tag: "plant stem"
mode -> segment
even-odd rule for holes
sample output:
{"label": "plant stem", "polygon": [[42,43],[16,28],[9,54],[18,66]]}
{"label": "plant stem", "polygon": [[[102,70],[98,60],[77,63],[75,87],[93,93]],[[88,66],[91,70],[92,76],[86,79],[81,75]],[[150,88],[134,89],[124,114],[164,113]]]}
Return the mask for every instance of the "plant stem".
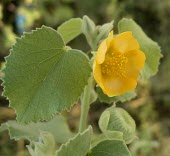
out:
{"label": "plant stem", "polygon": [[81,114],[79,126],[79,132],[82,132],[86,129],[87,125],[87,121],[88,115],[90,104],[90,98],[91,90],[93,83],[93,77],[91,76],[88,82],[88,85],[85,87],[83,95],[81,102]]}

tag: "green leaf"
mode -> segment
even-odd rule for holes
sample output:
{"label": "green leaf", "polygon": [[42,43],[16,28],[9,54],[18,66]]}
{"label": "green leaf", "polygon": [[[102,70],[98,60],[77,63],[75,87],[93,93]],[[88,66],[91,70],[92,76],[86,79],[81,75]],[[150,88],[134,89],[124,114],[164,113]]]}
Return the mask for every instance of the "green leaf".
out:
{"label": "green leaf", "polygon": [[139,25],[135,23],[132,19],[126,19],[124,18],[119,22],[118,27],[119,33],[127,31],[132,31],[133,35],[138,41],[140,45],[140,49],[145,53],[146,57],[146,62],[144,67],[141,73],[141,78],[146,79],[147,79],[152,76],[156,74],[157,73],[160,59],[162,56],[161,52],[160,54],[160,49],[159,45],[148,37],[143,31]]}
{"label": "green leaf", "polygon": [[112,131],[108,130],[104,132],[104,136],[105,135],[107,139],[112,140],[116,139],[123,140],[123,133],[119,131]]}
{"label": "green leaf", "polygon": [[115,131],[122,132],[123,134],[123,138],[126,142],[127,144],[132,142],[133,141],[135,137],[136,125],[134,120],[130,115],[128,112],[121,108],[113,107],[109,107],[111,108],[106,109],[102,114],[99,120],[99,126],[102,132],[104,133],[108,131]]}
{"label": "green leaf", "polygon": [[0,129],[0,133],[1,132],[7,129],[9,130],[10,138],[13,139],[18,140],[22,138],[24,139],[28,139],[30,141],[37,140],[39,136],[41,131],[46,131],[51,133],[54,137],[57,143],[64,143],[68,141],[68,139],[69,139],[75,135],[71,132],[70,131],[67,125],[65,118],[59,115],[58,115],[55,117],[50,121],[46,122],[32,123],[28,125],[24,126],[25,125],[21,125],[15,121],[9,121],[1,125]]}
{"label": "green leaf", "polygon": [[56,148],[56,144],[54,138],[50,133],[42,132],[41,133],[39,139],[39,141],[37,142],[31,142],[31,144],[29,145],[27,145],[28,150],[31,156],[55,156]]}
{"label": "green leaf", "polygon": [[99,44],[97,43],[99,43],[106,38],[107,38],[108,35],[113,28],[113,21],[110,22],[105,24],[101,26],[99,26],[98,33],[98,34],[94,42],[95,42],[96,46]]}
{"label": "green leaf", "polygon": [[94,33],[96,28],[95,24],[89,17],[85,15],[86,16],[83,16],[82,31],[86,36],[86,37],[90,39],[93,34]]}
{"label": "green leaf", "polygon": [[82,133],[77,134],[77,136],[76,136],[72,139],[71,139],[65,144],[61,146],[57,153],[57,156],[85,156],[89,150],[90,146],[92,130],[92,128],[90,125],[88,129],[87,129]]}
{"label": "green leaf", "polygon": [[108,130],[103,133],[99,135],[94,136],[94,137],[91,144],[91,148],[95,147],[96,145],[102,141],[107,140],[115,140],[116,139],[123,140],[123,133],[122,132],[114,131],[110,131]]}
{"label": "green leaf", "polygon": [[105,94],[103,92],[101,88],[99,87],[96,88],[98,96],[98,97],[100,101],[106,103],[111,104],[115,102],[115,103],[120,102],[124,102],[129,101],[134,98],[136,97],[136,92],[134,91],[127,92],[119,96],[109,97]]}
{"label": "green leaf", "polygon": [[123,142],[125,141],[119,140],[106,140],[104,141],[103,141],[97,144],[97,146],[96,146],[89,152],[88,156],[131,156],[131,155],[125,143]]}
{"label": "green leaf", "polygon": [[58,31],[63,38],[65,43],[66,44],[76,37],[82,33],[82,29],[81,31],[82,25],[82,19],[78,18],[73,18],[65,22],[60,26],[59,26],[57,31]]}
{"label": "green leaf", "polygon": [[92,50],[96,51],[100,42],[107,37],[109,33],[113,28],[113,21],[112,21],[101,26],[100,25],[96,26],[94,22],[87,16],[84,16],[83,18],[82,27],[82,31],[86,38],[88,43],[92,49]]}
{"label": "green leaf", "polygon": [[91,73],[91,69],[88,58],[81,51],[75,50],[67,50],[65,47],[64,42],[61,36],[55,30],[45,26],[35,31],[25,34],[21,39],[17,39],[16,43],[11,50],[10,55],[6,59],[6,67],[4,70],[5,76],[3,79],[4,95],[7,96],[10,102],[10,106],[16,110],[17,120],[21,123],[28,123],[32,121],[36,122],[40,120],[48,120],[52,118],[56,113],[65,110],[69,110],[72,105],[75,104],[82,93],[89,77]]}
{"label": "green leaf", "polygon": [[83,16],[82,29],[83,34],[86,36],[87,41],[90,46],[94,49],[94,46],[96,45],[93,45],[94,35],[97,34],[96,29],[95,23],[87,16]]}

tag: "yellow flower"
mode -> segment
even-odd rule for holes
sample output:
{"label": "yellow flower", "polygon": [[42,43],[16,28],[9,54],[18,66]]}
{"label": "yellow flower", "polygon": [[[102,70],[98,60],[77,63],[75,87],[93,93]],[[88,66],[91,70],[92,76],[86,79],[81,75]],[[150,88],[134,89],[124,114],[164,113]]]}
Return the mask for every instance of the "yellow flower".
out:
{"label": "yellow flower", "polygon": [[94,62],[93,67],[93,71],[94,77],[99,86],[101,87],[104,93],[111,97],[112,96],[116,96],[135,89],[137,84],[137,79],[140,72],[144,65],[145,61],[145,54],[141,51],[138,43],[136,39],[132,36],[132,32],[125,32],[120,34],[116,36],[113,36],[113,32],[110,32],[110,33],[106,39],[101,43],[98,49]]}

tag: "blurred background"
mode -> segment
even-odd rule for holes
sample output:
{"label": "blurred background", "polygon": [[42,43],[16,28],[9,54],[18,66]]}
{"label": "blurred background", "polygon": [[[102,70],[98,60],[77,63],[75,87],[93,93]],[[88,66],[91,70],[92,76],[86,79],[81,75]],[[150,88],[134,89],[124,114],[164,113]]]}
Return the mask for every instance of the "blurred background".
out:
{"label": "blurred background", "polygon": [[[122,17],[132,18],[142,27],[146,34],[159,43],[161,47],[164,56],[161,60],[161,63],[158,74],[150,80],[146,82],[142,82],[138,88],[138,96],[131,101],[124,104],[119,103],[117,105],[125,108],[132,115],[136,122],[137,126],[137,134],[139,139],[130,145],[129,146],[133,156],[170,156],[170,81],[169,83],[170,75],[170,0],[34,0],[0,0],[0,64],[2,69],[4,65],[4,57],[8,55],[11,45],[15,43],[15,37],[20,37],[24,31],[30,32],[29,31],[43,25],[49,26],[55,29],[63,22],[73,17],[81,17],[84,15],[88,15],[97,24],[101,24],[114,20],[115,32],[117,31],[116,25]],[[5,132],[0,134],[0,156],[24,156],[29,155],[24,145],[28,143],[23,140],[18,141],[10,140],[7,132]],[[100,115],[108,105],[98,101],[91,105],[89,116],[89,121],[96,131],[99,131],[97,123]],[[0,124],[10,119],[15,119],[15,113],[12,109],[8,108],[8,102],[4,97],[0,96]],[[67,112],[68,122],[72,131],[76,131],[78,120],[79,122],[80,108],[79,104],[73,107],[72,111],[68,115]],[[81,49],[87,52],[89,48],[83,35],[82,35],[68,44],[74,48]],[[2,88],[1,86],[0,91],[2,94]]]}

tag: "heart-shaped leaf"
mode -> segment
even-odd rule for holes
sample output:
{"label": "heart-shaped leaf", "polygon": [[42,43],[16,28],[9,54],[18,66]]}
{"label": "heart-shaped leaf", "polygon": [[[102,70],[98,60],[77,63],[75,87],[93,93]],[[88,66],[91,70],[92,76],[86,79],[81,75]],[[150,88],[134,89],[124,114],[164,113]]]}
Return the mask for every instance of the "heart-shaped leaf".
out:
{"label": "heart-shaped leaf", "polygon": [[90,75],[91,69],[88,58],[81,51],[75,50],[69,50],[65,47],[64,42],[62,38],[58,32],[51,28],[44,26],[41,28],[36,30],[31,33],[26,33],[21,39],[17,39],[16,44],[12,47],[10,55],[6,58],[6,67],[3,72],[5,73],[3,80],[4,91],[4,95],[7,96],[10,102],[10,106],[16,110],[17,120],[21,123],[28,123],[32,121],[36,122],[40,120],[48,120],[52,118],[56,113],[65,110],[69,110],[72,105],[76,102],[82,93]]}

